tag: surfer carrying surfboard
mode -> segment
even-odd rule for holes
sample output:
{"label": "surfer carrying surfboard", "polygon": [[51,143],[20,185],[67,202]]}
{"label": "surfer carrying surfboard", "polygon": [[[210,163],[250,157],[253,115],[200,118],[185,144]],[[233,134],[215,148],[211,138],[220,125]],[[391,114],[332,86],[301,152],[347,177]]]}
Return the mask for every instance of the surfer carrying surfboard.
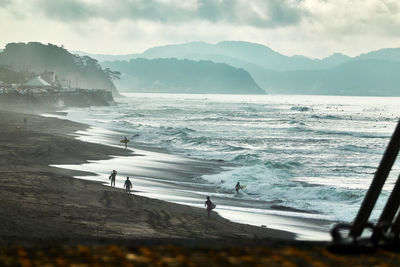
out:
{"label": "surfer carrying surfboard", "polygon": [[210,216],[211,210],[215,208],[216,206],[215,204],[211,202],[209,195],[207,198],[207,202],[206,200],[205,205],[207,208],[208,218],[210,218]]}
{"label": "surfer carrying surfboard", "polygon": [[235,187],[236,193],[239,193],[239,190],[246,188],[246,185],[241,185],[240,182],[237,182],[236,186]]}
{"label": "surfer carrying surfboard", "polygon": [[236,192],[238,193],[241,188],[240,182],[237,182],[236,186],[235,187]]}
{"label": "surfer carrying surfboard", "polygon": [[126,136],[125,136],[123,140],[123,142],[125,145],[125,149],[127,149],[127,145],[129,141]]}

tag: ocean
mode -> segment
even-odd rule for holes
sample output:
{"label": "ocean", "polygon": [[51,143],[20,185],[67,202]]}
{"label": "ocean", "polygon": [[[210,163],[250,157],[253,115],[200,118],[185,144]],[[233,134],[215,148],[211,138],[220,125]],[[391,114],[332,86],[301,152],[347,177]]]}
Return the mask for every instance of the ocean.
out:
{"label": "ocean", "polygon": [[[116,106],[68,109],[68,119],[116,131],[122,131],[135,143],[164,149],[174,154],[220,162],[227,165],[222,172],[214,174],[205,174],[193,179],[193,183],[199,182],[213,188],[213,194],[220,197],[250,201],[260,201],[268,204],[263,208],[291,211],[308,216],[312,214],[319,218],[336,221],[350,222],[354,219],[400,116],[399,98],[379,97],[321,96],[305,95],[193,95],[171,94],[125,94],[125,98],[118,99]],[[373,220],[378,217],[399,173],[400,163],[396,162],[372,215]],[[234,194],[234,186],[238,181],[247,187],[238,194]]]}

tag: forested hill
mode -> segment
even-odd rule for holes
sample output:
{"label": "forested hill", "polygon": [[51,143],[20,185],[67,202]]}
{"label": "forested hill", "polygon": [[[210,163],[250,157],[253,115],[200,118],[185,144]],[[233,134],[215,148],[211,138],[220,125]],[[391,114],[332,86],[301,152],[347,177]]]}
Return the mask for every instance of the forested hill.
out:
{"label": "forested hill", "polygon": [[27,43],[8,43],[5,48],[0,54],[0,67],[7,68],[17,72],[24,73],[32,72],[38,74],[47,71],[54,71],[57,75],[60,81],[71,86],[86,89],[105,89],[117,94],[116,88],[113,83],[113,79],[118,77],[118,73],[108,69],[104,69],[99,65],[97,60],[87,56],[80,56],[69,53],[65,48],[50,44],[46,45],[38,42],[31,42]]}
{"label": "forested hill", "polygon": [[207,61],[178,60],[174,58],[164,59],[147,59],[140,58],[127,61],[102,62],[102,66],[113,69],[122,73],[121,80],[117,83],[119,90],[127,92],[148,92],[171,93],[192,93],[223,94],[265,94],[265,91],[260,88],[247,71],[243,69],[233,67],[226,64]]}
{"label": "forested hill", "polygon": [[[236,68],[241,68],[248,72],[257,84],[267,92],[273,94],[313,94],[336,95],[385,96],[400,96],[400,48],[385,48],[352,57],[337,53],[322,59],[314,59],[303,56],[287,56],[279,53],[264,45],[238,41],[226,41],[215,44],[200,42],[153,47],[140,54],[123,55],[124,58],[145,58],[149,59],[162,58],[170,58],[185,59],[197,61],[202,60],[209,60],[216,63],[224,63]],[[101,55],[100,60],[107,58],[119,58],[122,56],[108,55]]]}

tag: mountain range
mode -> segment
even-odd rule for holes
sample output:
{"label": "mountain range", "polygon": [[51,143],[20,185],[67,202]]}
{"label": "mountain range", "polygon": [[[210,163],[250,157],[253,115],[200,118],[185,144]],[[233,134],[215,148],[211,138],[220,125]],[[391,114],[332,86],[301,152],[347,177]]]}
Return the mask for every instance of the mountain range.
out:
{"label": "mountain range", "polygon": [[196,61],[185,59],[180,60],[175,58],[162,58],[152,59],[139,58],[128,61],[122,61],[102,62],[103,67],[115,70],[122,73],[121,78],[116,84],[119,90],[127,92],[177,93],[193,93],[200,94],[204,93],[211,94],[265,94],[265,91],[258,86],[248,72],[242,69],[233,67],[223,63],[217,63],[202,60]]}
{"label": "mountain range", "polygon": [[260,87],[269,93],[280,94],[317,94],[340,95],[400,96],[399,78],[400,66],[400,48],[386,48],[352,57],[338,53],[322,59],[314,59],[300,55],[288,56],[279,53],[264,45],[239,41],[225,41],[215,44],[211,44],[203,42],[193,42],[189,43],[154,47],[147,50],[140,54],[135,54],[115,56],[111,55],[89,55],[99,60],[106,59],[110,62],[115,59],[122,60],[128,60],[138,58],[154,59],[167,58],[186,59],[196,61],[206,60],[218,63],[224,63],[233,67],[246,70]]}

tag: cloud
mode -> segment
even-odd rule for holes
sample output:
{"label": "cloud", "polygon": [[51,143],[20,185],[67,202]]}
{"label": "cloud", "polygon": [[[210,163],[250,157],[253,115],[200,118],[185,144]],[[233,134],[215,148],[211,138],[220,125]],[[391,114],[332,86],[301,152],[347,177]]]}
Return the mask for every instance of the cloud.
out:
{"label": "cloud", "polygon": [[400,47],[400,1],[396,0],[219,0],[79,0],[0,0],[0,48],[8,42],[23,41],[32,41],[51,42],[89,51],[117,53],[137,52],[156,45],[196,41],[218,42],[225,40],[241,40],[260,43],[287,54],[305,54],[311,56],[325,56],[335,52],[339,52],[355,55],[362,52],[383,47]]}
{"label": "cloud", "polygon": [[49,0],[40,0],[36,2],[38,10],[44,13],[48,18],[55,19],[63,21],[79,21],[86,20],[91,17],[96,15],[94,10],[92,9],[90,5],[80,0],[59,0],[55,1]]}
{"label": "cloud", "polygon": [[400,24],[400,2],[396,0],[354,0],[350,1],[340,0],[187,0],[183,1],[177,0],[119,0],[115,1],[103,0],[33,0],[29,1],[17,0],[0,0],[1,7],[14,14],[37,16],[39,14],[50,20],[74,24],[97,20],[102,20],[113,23],[123,20],[135,23],[145,21],[170,25],[182,25],[194,22],[206,22],[217,25],[228,24],[234,26],[248,26],[257,28],[304,27],[322,33],[326,33],[350,35],[362,31],[393,34],[397,34],[397,28]]}
{"label": "cloud", "polygon": [[307,20],[307,27],[316,31],[316,33],[329,34],[335,36],[349,36],[371,34],[381,35],[382,34],[398,35],[398,29],[400,26],[400,2],[396,0],[374,0],[342,1],[334,0],[330,1],[324,0],[307,0],[302,2],[303,7],[310,11]]}
{"label": "cloud", "polygon": [[34,6],[40,12],[49,18],[67,22],[78,22],[87,21],[93,19],[102,19],[113,22],[123,19],[134,21],[138,21],[142,20],[149,21],[172,24],[184,23],[194,21],[207,21],[213,23],[227,23],[237,25],[260,27],[274,27],[295,24],[301,20],[303,11],[296,0],[271,0],[267,1],[259,0],[189,0],[184,1],[170,0],[124,0],[116,1],[100,0],[96,1],[92,0],[36,0]]}
{"label": "cloud", "polygon": [[199,7],[197,11],[198,17],[216,23],[222,22],[229,23],[236,25],[260,27],[272,27],[296,24],[301,20],[303,11],[300,7],[295,5],[293,1],[272,0],[268,1],[233,1],[225,0],[219,1],[207,0],[199,1]]}
{"label": "cloud", "polygon": [[0,8],[5,8],[11,4],[11,0],[0,0]]}
{"label": "cloud", "polygon": [[301,22],[302,18],[308,16],[308,12],[300,6],[298,5],[297,1],[286,1],[272,0],[267,2],[253,3],[253,7],[257,10],[259,14],[267,14],[267,17],[253,16],[253,13],[248,15],[251,16],[257,21],[256,25],[263,26],[269,25],[274,26],[278,26],[295,25]]}

